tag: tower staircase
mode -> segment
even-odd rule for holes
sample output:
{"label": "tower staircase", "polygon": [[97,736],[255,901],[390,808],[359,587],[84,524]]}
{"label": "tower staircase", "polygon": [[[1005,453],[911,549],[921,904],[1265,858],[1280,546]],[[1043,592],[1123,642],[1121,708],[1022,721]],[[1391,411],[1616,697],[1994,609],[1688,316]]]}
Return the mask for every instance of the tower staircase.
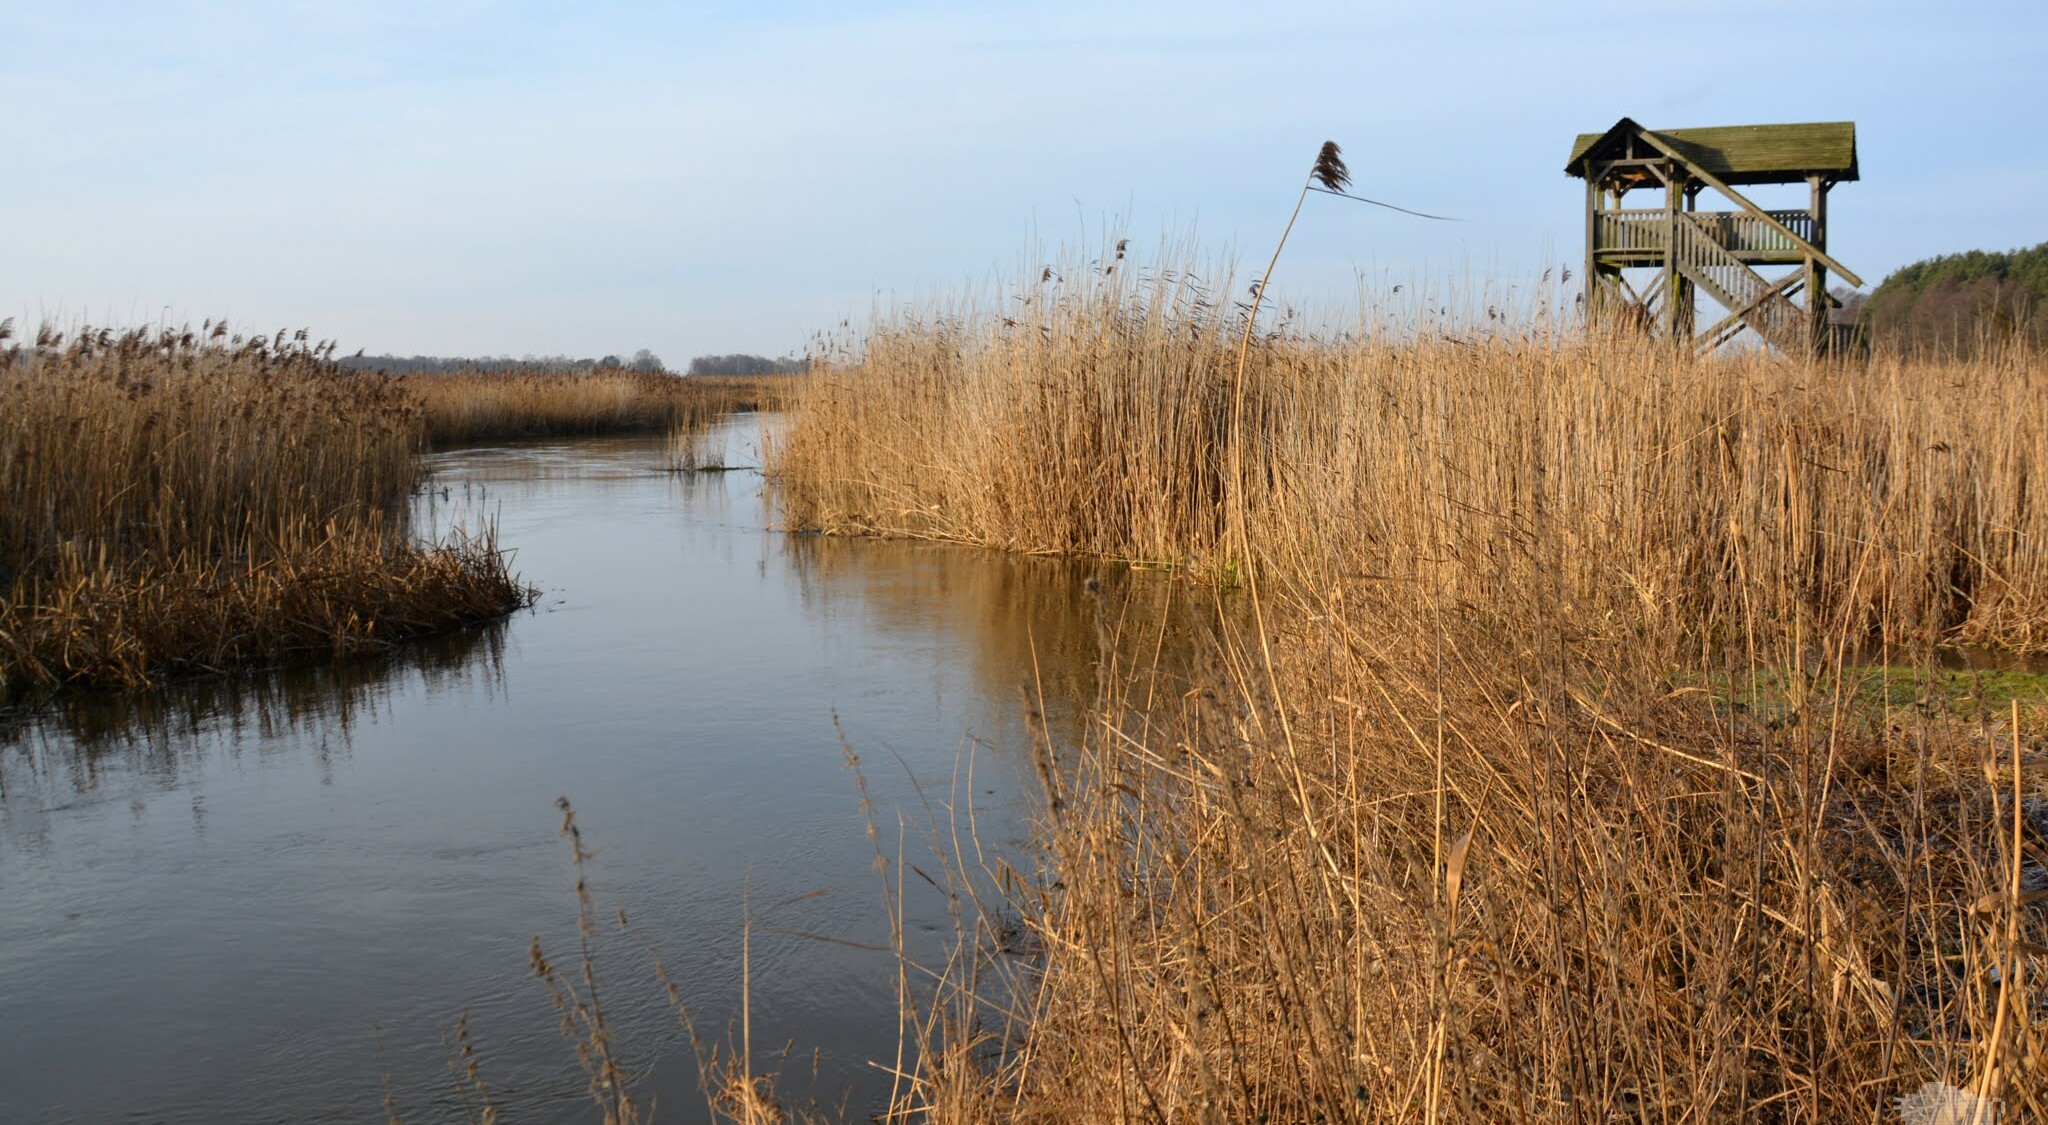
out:
{"label": "tower staircase", "polygon": [[[1796,272],[1777,282],[1766,279],[1734,254],[1696,213],[1678,212],[1673,227],[1672,268],[1725,308],[1729,316],[1702,335],[1698,342],[1702,351],[1711,351],[1746,326],[1784,352],[1800,351],[1810,346],[1808,314],[1790,299],[1803,287],[1803,274]],[[1824,295],[1808,299],[1828,300]]]}

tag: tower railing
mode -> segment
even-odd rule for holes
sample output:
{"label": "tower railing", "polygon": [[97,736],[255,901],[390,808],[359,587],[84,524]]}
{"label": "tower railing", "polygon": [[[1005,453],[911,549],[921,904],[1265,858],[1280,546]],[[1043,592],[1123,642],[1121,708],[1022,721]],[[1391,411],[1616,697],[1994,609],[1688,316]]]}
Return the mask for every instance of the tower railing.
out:
{"label": "tower railing", "polygon": [[[1705,234],[1734,254],[1798,257],[1803,249],[1755,214],[1745,211],[1695,211],[1681,213],[1694,221]],[[1668,251],[1667,211],[1661,208],[1645,209],[1621,209],[1596,212],[1595,252],[1658,253]],[[1817,224],[1812,213],[1802,209],[1769,211],[1769,215],[1802,239],[1813,241]]]}

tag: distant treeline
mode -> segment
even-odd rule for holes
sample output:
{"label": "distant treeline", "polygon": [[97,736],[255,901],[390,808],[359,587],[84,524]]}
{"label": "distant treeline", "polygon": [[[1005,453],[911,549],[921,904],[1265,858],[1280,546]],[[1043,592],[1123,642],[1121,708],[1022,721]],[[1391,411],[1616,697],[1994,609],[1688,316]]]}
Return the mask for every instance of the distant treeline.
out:
{"label": "distant treeline", "polygon": [[[582,358],[562,355],[461,357],[374,355],[359,354],[337,360],[340,366],[354,370],[373,370],[403,374],[491,373],[517,371],[570,374],[598,370],[667,371],[662,359],[646,348],[623,360],[614,354],[598,358]],[[770,358],[752,354],[736,354],[695,356],[688,365],[687,374],[742,376],[801,373],[807,369],[807,361],[797,357]]]}
{"label": "distant treeline", "polygon": [[539,356],[455,357],[375,355],[358,354],[337,360],[341,367],[356,370],[373,370],[404,374],[423,373],[487,373],[517,371],[533,371],[568,374],[597,370],[631,370],[645,372],[660,372],[666,369],[661,359],[650,350],[642,348],[624,361],[615,354],[597,358],[581,358],[559,355]]}
{"label": "distant treeline", "polygon": [[2042,321],[2048,310],[2048,242],[2031,248],[2002,252],[1972,251],[1935,257],[1911,264],[1892,273],[1861,303],[1860,320],[1869,339],[1874,343],[1922,351],[1965,352],[2020,339],[2037,347],[2048,346],[2048,325]]}
{"label": "distant treeline", "polygon": [[689,375],[756,375],[801,373],[807,369],[805,359],[790,357],[774,359],[752,354],[699,355],[692,359],[687,370]]}

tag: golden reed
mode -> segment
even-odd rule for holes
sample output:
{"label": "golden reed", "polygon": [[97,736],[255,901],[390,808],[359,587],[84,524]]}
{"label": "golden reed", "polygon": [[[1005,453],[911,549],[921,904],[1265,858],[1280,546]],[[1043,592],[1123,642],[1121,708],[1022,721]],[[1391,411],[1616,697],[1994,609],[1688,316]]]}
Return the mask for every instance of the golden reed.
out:
{"label": "golden reed", "polygon": [[791,526],[1096,556],[1196,577],[1167,588],[1213,612],[1192,671],[1156,661],[1157,599],[1092,586],[1103,656],[1098,718],[1080,738],[1041,732],[1046,805],[1039,866],[956,853],[951,884],[979,922],[906,1024],[918,1062],[891,1119],[949,1121],[1829,1121],[1894,1119],[1900,1098],[2048,1117],[2048,1035],[2041,1026],[2048,761],[2018,708],[1898,700],[1877,660],[1931,670],[1939,643],[2048,649],[2047,527],[2035,494],[2048,457],[2048,368],[2029,355],[1950,365],[1896,357],[1833,364],[1755,354],[1700,360],[1645,340],[1557,331],[1460,331],[1358,323],[1254,332],[1239,378],[1240,287],[1107,254],[1034,274],[986,303],[964,298],[885,316],[813,379],[770,467]]}
{"label": "golden reed", "polygon": [[80,330],[68,342],[46,328],[34,343],[0,351],[0,687],[70,683],[141,687],[168,673],[218,670],[293,653],[347,654],[506,612],[528,598],[488,532],[431,546],[413,541],[404,520],[421,440],[422,406],[393,378],[344,372],[332,362],[331,345],[307,343],[305,335],[243,338],[211,325],[208,332]]}
{"label": "golden reed", "polygon": [[690,376],[628,371],[594,370],[580,373],[528,372],[476,372],[404,376],[404,384],[420,399],[427,442],[436,447],[468,442],[542,436],[611,433],[653,430],[679,435],[699,432],[725,413],[776,409],[785,403],[795,379],[789,376],[746,377]]}

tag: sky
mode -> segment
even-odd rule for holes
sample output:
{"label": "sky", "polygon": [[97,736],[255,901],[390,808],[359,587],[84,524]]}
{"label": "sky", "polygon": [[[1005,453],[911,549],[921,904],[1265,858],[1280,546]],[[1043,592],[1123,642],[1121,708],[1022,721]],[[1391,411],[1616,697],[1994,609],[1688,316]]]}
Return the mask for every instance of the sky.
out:
{"label": "sky", "polygon": [[123,326],[222,318],[256,332],[301,327],[375,354],[594,356],[650,348],[675,367],[702,353],[801,353],[815,332],[862,322],[879,306],[993,282],[1114,234],[1262,267],[1322,141],[1341,143],[1360,194],[1465,220],[1436,223],[1326,197],[1311,197],[1274,279],[1273,293],[1330,304],[1402,283],[1521,286],[1581,254],[1583,187],[1561,174],[1573,137],[1630,116],[1653,128],[1844,119],[1856,121],[1862,178],[1830,196],[1830,251],[1870,284],[1919,257],[2048,241],[2048,3],[1957,0],[1814,5],[1439,0],[1434,3],[859,3],[426,0],[0,1],[0,95],[9,161],[0,175],[0,318]]}

